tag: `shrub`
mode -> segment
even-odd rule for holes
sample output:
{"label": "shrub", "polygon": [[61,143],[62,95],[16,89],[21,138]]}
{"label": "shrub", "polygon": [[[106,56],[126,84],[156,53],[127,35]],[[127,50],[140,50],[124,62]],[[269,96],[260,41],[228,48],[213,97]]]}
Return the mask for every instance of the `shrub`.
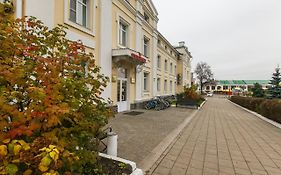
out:
{"label": "shrub", "polygon": [[[96,66],[92,54],[86,52],[82,42],[73,42],[66,39],[64,29],[61,25],[50,30],[38,20],[32,17],[14,20],[8,17],[5,12],[0,11],[0,129],[0,174],[36,174],[96,174],[100,172],[97,162],[97,147],[98,141],[97,136],[101,127],[107,123],[107,119],[112,113],[106,106],[107,102],[99,96],[106,85],[108,78],[100,73],[100,68]],[[0,10],[6,9],[0,4]]]}
{"label": "shrub", "polygon": [[238,104],[246,108],[256,112],[266,117],[279,123],[281,123],[281,101],[279,100],[273,100],[261,98],[242,97],[240,96],[232,96],[230,100],[233,102]]}
{"label": "shrub", "polygon": [[200,95],[196,92],[197,88],[194,84],[193,86],[184,89],[184,92],[177,94],[177,102],[178,104],[187,105],[193,105],[200,106],[200,105],[205,99]]}

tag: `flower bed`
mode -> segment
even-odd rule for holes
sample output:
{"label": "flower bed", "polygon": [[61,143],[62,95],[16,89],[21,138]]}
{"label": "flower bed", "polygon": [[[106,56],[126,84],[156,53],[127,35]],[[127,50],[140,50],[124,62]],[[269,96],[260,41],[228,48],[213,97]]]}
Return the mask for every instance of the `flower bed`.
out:
{"label": "flower bed", "polygon": [[281,123],[281,100],[274,99],[274,100],[269,99],[257,98],[248,97],[232,96],[230,100],[235,103],[240,105],[246,108],[256,112],[264,116],[265,117],[270,119],[279,123]]}

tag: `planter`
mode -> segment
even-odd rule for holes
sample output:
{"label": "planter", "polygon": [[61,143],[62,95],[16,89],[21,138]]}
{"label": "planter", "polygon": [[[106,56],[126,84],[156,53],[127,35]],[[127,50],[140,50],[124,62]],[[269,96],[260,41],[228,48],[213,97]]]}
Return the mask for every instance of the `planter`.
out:
{"label": "planter", "polygon": [[[143,171],[142,170],[137,168],[136,165],[136,163],[131,161],[114,156],[108,155],[103,153],[99,153],[99,155],[103,160],[109,168],[116,168],[116,166],[116,165],[118,166],[117,168],[119,168],[123,169],[122,173],[124,173],[124,175],[143,175]],[[116,174],[118,173],[112,172],[110,173],[112,174]],[[120,169],[117,170],[120,171]]]}

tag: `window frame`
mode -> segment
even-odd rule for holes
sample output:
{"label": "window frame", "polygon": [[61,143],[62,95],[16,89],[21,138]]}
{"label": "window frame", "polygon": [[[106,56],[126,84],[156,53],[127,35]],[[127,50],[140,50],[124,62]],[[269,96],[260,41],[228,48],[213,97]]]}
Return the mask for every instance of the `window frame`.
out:
{"label": "window frame", "polygon": [[[64,0],[64,24],[66,24],[79,30],[89,35],[94,36],[96,35],[96,12],[97,0],[87,0],[88,10],[87,27],[82,26],[76,23],[71,20],[70,19],[70,1],[68,0]],[[93,47],[92,45],[91,47]]]}
{"label": "window frame", "polygon": [[167,93],[167,79],[165,79],[164,82],[164,93]]}
{"label": "window frame", "polygon": [[161,55],[158,55],[157,58],[157,68],[160,69],[161,69],[161,64],[162,58],[161,60]]}
{"label": "window frame", "polygon": [[143,44],[143,55],[148,58],[149,58],[149,49],[150,51],[149,47],[150,43],[149,44],[150,40],[146,37],[144,35]]}
{"label": "window frame", "polygon": [[[126,21],[121,18],[120,19],[118,25],[118,45],[122,47],[128,47],[129,37],[129,25]],[[123,36],[125,36],[125,43],[123,43],[123,38],[124,40]],[[125,31],[123,28],[121,27],[125,27]],[[126,33],[125,34],[125,35],[122,34]]]}
{"label": "window frame", "polygon": [[161,78],[158,77],[157,80],[157,92],[160,92],[161,90]]}
{"label": "window frame", "polygon": [[149,92],[149,88],[150,90],[149,85],[149,72],[144,72],[143,75],[143,91],[148,92]]}
{"label": "window frame", "polygon": [[[85,0],[87,2],[85,3],[84,4],[83,0],[70,0],[69,3],[69,12],[68,19],[72,22],[86,28],[89,28],[89,12],[90,4],[89,0]],[[71,11],[74,11],[75,13],[75,19],[71,19]],[[71,8],[71,1],[74,1],[75,3],[75,9]],[[83,14],[84,16],[83,12],[83,8],[84,6],[86,10],[85,15],[84,17]],[[83,6],[81,7],[82,11],[79,12],[79,5]],[[82,19],[79,20],[79,16],[80,14]],[[83,19],[85,16],[85,25],[84,23],[84,19]]]}
{"label": "window frame", "polygon": [[174,92],[173,91],[173,83],[171,79],[170,81],[170,93]]}

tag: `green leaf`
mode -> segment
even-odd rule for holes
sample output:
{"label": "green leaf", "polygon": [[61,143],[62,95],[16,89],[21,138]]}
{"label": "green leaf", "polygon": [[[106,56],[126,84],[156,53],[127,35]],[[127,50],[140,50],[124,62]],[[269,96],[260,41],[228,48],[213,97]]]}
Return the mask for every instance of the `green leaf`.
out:
{"label": "green leaf", "polygon": [[6,172],[10,175],[15,175],[17,172],[18,171],[18,167],[14,164],[8,164],[6,167]]}

